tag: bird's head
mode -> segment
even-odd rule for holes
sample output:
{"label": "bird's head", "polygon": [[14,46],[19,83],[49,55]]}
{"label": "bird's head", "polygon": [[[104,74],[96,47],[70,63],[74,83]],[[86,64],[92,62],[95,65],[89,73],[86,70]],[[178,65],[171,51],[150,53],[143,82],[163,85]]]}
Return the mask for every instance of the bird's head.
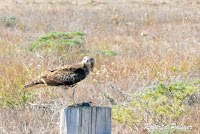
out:
{"label": "bird's head", "polygon": [[95,62],[94,58],[87,56],[85,56],[82,61],[83,64],[91,69],[92,72]]}

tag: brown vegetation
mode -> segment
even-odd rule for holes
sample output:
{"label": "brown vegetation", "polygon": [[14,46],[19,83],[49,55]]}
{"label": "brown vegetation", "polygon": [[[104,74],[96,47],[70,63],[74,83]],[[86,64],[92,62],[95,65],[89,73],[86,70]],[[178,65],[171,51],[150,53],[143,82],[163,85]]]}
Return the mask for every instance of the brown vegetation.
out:
{"label": "brown vegetation", "polygon": [[[67,103],[58,98],[62,95],[59,90],[51,88],[34,89],[27,92],[28,99],[25,103],[25,107],[21,108],[17,105],[23,105],[24,102],[19,91],[24,84],[36,77],[44,70],[62,65],[71,64],[81,60],[85,55],[94,56],[97,62],[93,74],[85,81],[76,87],[75,100],[78,102],[87,102],[92,101],[94,105],[106,106],[104,105],[111,105],[103,94],[105,93],[115,98],[118,104],[122,104],[124,99],[122,92],[133,93],[140,91],[147,87],[163,82],[171,83],[175,81],[184,81],[191,82],[200,77],[200,9],[200,1],[186,0],[167,1],[161,0],[129,0],[93,1],[95,2],[76,0],[77,1],[55,0],[5,0],[1,0],[0,9],[0,102],[1,106],[0,121],[0,133],[59,133],[59,112]],[[68,53],[62,54],[57,51],[51,51],[47,53],[43,53],[29,50],[30,44],[40,37],[53,31],[72,32],[81,32],[86,33],[84,46],[81,50],[71,49]],[[146,129],[136,130],[115,121],[113,127],[113,134],[147,133]],[[190,118],[183,120],[183,124],[190,122],[193,128],[193,133],[198,133],[200,124],[199,106],[198,104]],[[116,53],[114,55],[110,54],[111,50]],[[32,102],[32,96],[33,94],[34,102]],[[105,55],[103,52],[109,52]],[[14,21],[11,17],[14,16]]]}

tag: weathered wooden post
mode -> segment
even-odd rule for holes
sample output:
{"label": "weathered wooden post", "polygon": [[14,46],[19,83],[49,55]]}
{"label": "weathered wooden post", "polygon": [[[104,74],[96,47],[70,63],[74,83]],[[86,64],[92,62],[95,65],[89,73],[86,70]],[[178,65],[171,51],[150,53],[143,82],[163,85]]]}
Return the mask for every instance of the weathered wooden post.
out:
{"label": "weathered wooden post", "polygon": [[60,134],[111,134],[112,122],[112,115],[111,108],[107,107],[88,106],[83,106],[85,107],[75,107],[63,109],[61,112],[60,121]]}

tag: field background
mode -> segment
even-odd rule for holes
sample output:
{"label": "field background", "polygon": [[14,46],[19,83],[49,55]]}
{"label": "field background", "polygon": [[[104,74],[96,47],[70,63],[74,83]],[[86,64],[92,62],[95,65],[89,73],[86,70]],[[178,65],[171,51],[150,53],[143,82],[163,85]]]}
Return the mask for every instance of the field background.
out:
{"label": "field background", "polygon": [[[114,98],[116,105],[124,105],[126,98],[123,94],[136,94],[143,91],[145,88],[154,86],[161,82],[169,84],[178,81],[193,82],[200,77],[200,0],[96,0],[92,1],[86,0],[78,0],[74,1],[64,0],[0,0],[0,104],[1,108],[0,119],[0,133],[46,133],[50,134],[59,133],[59,111],[69,103],[64,101],[62,97],[62,92],[55,88],[51,88],[31,89],[23,93],[19,91],[25,84],[35,78],[44,70],[67,64],[72,64],[82,60],[85,55],[93,56],[96,60],[96,65],[93,73],[76,87],[75,99],[78,103],[92,101],[93,105],[104,106],[112,106],[109,98]],[[54,31],[59,32],[82,32],[86,34],[83,48],[70,48],[67,53],[60,53],[56,49],[43,54],[42,50],[34,51],[29,50],[31,45],[37,38]],[[182,125],[193,126],[191,133],[200,133],[200,113],[199,104],[192,107],[192,115],[181,119]],[[149,133],[142,125],[135,127],[131,127],[125,123],[120,123],[113,120],[113,134]]]}

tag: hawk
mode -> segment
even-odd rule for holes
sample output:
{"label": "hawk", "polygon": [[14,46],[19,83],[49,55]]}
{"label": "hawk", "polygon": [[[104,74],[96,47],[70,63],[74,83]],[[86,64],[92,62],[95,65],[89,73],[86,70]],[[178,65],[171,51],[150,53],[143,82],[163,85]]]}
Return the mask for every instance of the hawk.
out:
{"label": "hawk", "polygon": [[64,96],[67,101],[69,101],[69,98],[75,105],[74,96],[74,90],[71,90],[73,89],[69,87],[73,87],[79,82],[86,78],[89,74],[89,73],[93,71],[94,64],[95,62],[94,58],[86,56],[85,56],[82,61],[82,62],[72,65],[68,65],[59,67],[54,69],[52,69],[45,71],[36,79],[24,86],[24,89],[32,87],[32,88],[45,87],[50,86],[59,87],[62,89],[63,93]]}

